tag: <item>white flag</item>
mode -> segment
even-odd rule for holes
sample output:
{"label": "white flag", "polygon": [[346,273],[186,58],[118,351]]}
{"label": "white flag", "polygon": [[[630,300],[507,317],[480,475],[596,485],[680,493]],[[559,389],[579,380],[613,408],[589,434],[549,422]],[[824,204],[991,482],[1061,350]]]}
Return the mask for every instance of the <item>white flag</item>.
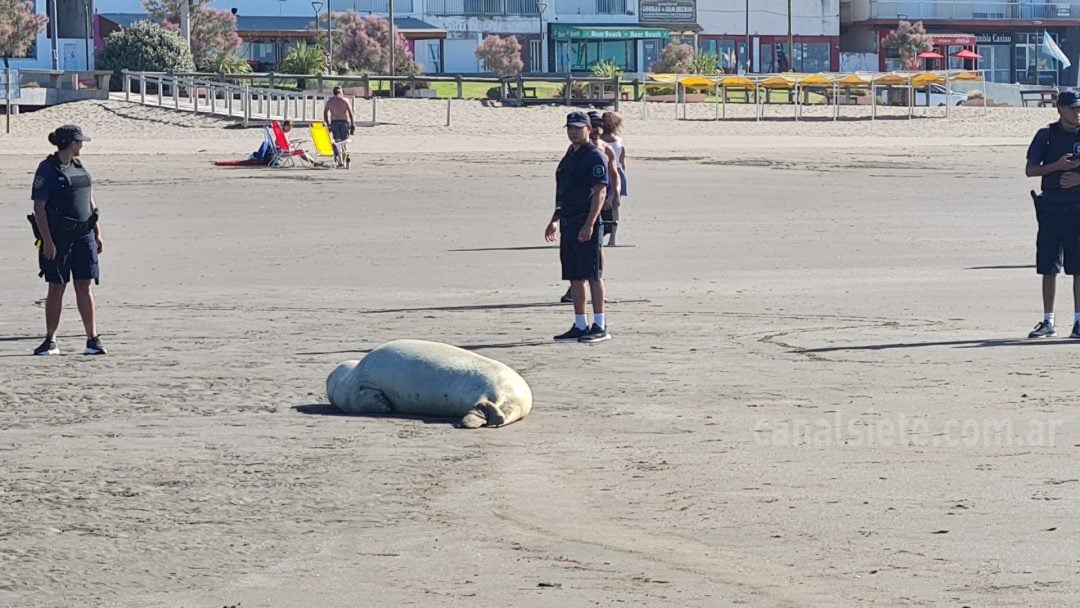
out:
{"label": "white flag", "polygon": [[1065,68],[1071,67],[1071,62],[1065,53],[1061,49],[1053,39],[1049,36],[1048,32],[1044,30],[1042,49],[1043,53],[1055,59],[1063,64]]}

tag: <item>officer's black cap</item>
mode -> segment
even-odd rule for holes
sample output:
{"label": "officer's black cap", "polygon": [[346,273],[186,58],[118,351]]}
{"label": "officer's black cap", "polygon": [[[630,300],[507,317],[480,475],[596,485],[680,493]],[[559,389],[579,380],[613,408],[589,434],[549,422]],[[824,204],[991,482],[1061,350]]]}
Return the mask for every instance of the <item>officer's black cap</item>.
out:
{"label": "officer's black cap", "polygon": [[587,113],[592,127],[599,127],[603,125],[602,115],[595,111],[591,111]]}
{"label": "officer's black cap", "polygon": [[1063,91],[1058,96],[1056,104],[1059,107],[1080,108],[1080,95],[1073,91]]}
{"label": "officer's black cap", "polygon": [[91,141],[91,138],[85,135],[79,125],[69,124],[60,127],[56,130],[55,135],[56,139],[60,141]]}
{"label": "officer's black cap", "polygon": [[583,112],[576,111],[568,114],[566,121],[566,127],[590,127],[590,117]]}

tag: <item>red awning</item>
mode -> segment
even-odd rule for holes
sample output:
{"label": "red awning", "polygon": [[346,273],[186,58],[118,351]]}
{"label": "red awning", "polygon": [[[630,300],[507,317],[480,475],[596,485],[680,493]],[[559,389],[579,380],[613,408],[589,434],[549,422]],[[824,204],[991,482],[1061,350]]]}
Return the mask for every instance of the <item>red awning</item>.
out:
{"label": "red awning", "polygon": [[918,58],[923,59],[943,59],[944,55],[934,52],[922,52],[917,55]]}
{"label": "red awning", "polygon": [[953,57],[968,60],[982,59],[982,56],[969,50],[965,49],[951,55]]}
{"label": "red awning", "polygon": [[928,36],[934,46],[948,46],[952,45],[967,46],[973,46],[977,44],[977,40],[975,36],[971,34],[955,33],[927,33]]}

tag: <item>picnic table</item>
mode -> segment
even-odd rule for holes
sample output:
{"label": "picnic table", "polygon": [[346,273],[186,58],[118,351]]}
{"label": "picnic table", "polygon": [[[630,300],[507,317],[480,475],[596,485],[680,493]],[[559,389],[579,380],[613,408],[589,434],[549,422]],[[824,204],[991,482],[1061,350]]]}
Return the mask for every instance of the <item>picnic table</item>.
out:
{"label": "picnic table", "polygon": [[1038,89],[1034,90],[1024,90],[1020,91],[1021,100],[1024,107],[1029,107],[1029,103],[1037,103],[1037,107],[1045,107],[1052,106],[1056,103],[1058,92],[1056,89]]}

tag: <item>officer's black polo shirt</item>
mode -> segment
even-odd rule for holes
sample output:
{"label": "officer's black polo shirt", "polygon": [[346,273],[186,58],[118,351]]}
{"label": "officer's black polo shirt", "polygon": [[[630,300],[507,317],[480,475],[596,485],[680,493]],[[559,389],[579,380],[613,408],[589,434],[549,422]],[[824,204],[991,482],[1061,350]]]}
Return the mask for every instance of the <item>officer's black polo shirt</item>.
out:
{"label": "officer's black polo shirt", "polygon": [[[1038,131],[1030,145],[1027,154],[1027,162],[1031,165],[1042,165],[1051,164],[1057,161],[1064,155],[1073,153],[1075,145],[1080,144],[1080,132],[1072,133],[1062,128],[1059,122],[1055,122]],[[1040,183],[1045,202],[1056,203],[1080,204],[1080,187],[1068,189],[1063,189],[1059,183],[1064,172],[1056,171],[1043,176]]]}
{"label": "officer's black polo shirt", "polygon": [[591,206],[593,187],[600,185],[607,185],[607,160],[596,146],[589,142],[575,149],[571,146],[559,164],[556,172],[557,188],[557,204],[560,218],[567,221],[585,220]]}

